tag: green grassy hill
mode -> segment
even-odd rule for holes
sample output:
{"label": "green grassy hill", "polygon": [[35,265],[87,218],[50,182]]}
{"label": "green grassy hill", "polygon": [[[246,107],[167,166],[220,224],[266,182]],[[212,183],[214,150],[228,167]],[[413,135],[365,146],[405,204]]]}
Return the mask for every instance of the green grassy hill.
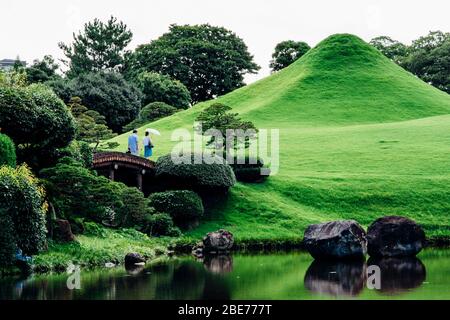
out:
{"label": "green grassy hill", "polygon": [[[354,219],[366,226],[377,217],[394,214],[408,216],[421,223],[429,236],[450,236],[450,96],[421,81],[386,58],[379,52],[357,37],[345,34],[330,36],[292,65],[273,75],[221,97],[217,100],[230,106],[244,118],[252,121],[260,128],[280,128],[280,172],[263,184],[236,184],[226,204],[210,213],[198,228],[190,232],[189,236],[198,237],[208,231],[220,228],[230,229],[239,240],[268,240],[299,239],[308,224],[336,219]],[[211,102],[204,102],[190,109],[140,128],[140,135],[147,126],[157,128],[163,135],[154,139],[156,157],[169,152],[175,143],[170,141],[171,130],[181,127],[190,129],[197,114]],[[117,151],[126,151],[126,133],[111,140],[121,143]]]}

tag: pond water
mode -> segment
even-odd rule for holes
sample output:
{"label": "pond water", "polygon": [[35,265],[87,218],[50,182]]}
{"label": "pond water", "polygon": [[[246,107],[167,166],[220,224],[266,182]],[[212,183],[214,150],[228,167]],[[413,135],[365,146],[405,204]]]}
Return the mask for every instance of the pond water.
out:
{"label": "pond water", "polygon": [[[306,252],[295,252],[252,254],[236,254],[205,259],[201,261],[189,256],[173,258],[163,262],[126,271],[123,267],[80,272],[80,289],[69,290],[67,284],[68,274],[50,275],[36,275],[27,279],[9,278],[0,279],[0,300],[9,299],[450,299],[450,249],[426,249],[415,259],[389,259],[374,261],[370,259],[366,262],[315,262]],[[377,272],[374,265],[379,267],[379,277],[374,276]],[[368,269],[370,281],[367,280]],[[372,287],[380,285],[379,289]]]}

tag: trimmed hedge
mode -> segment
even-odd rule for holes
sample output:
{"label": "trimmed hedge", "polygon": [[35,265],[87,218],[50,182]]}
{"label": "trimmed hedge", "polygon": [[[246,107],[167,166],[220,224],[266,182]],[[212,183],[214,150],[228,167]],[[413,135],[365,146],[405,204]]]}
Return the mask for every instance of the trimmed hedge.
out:
{"label": "trimmed hedge", "polygon": [[[4,166],[0,168],[0,211],[2,215],[1,223],[3,224],[0,233],[1,247],[5,246],[6,254],[3,251],[1,256],[6,257],[0,264],[8,263],[8,252],[16,248],[20,248],[25,255],[32,255],[44,249],[46,245],[46,223],[45,216],[47,208],[44,198],[45,194],[43,188],[39,187],[37,180],[26,166],[21,166],[17,168],[12,168]],[[14,240],[9,236],[14,234]],[[12,233],[8,235],[4,233]]]}
{"label": "trimmed hedge", "polygon": [[233,170],[237,181],[244,182],[263,182],[269,175],[261,175],[261,170],[264,166],[264,161],[259,158],[249,157],[247,156],[244,158],[235,157],[233,160],[233,163],[229,163]]}
{"label": "trimmed hedge", "polygon": [[0,166],[5,165],[7,165],[11,167],[15,167],[16,165],[16,158],[15,147],[13,142],[9,137],[5,135],[0,133]]}
{"label": "trimmed hedge", "polygon": [[184,226],[191,221],[203,216],[204,212],[203,204],[201,199],[195,192],[187,190],[178,190],[174,191],[169,191],[156,193],[149,195],[150,204],[156,211],[168,213],[177,225]]}
{"label": "trimmed hedge", "polygon": [[167,189],[182,189],[193,190],[201,194],[209,194],[226,192],[235,184],[236,179],[232,169],[228,164],[215,163],[211,164],[201,163],[196,165],[194,161],[195,157],[201,157],[193,154],[188,156],[187,163],[174,163],[170,154],[159,157],[156,164],[156,177],[159,183]]}

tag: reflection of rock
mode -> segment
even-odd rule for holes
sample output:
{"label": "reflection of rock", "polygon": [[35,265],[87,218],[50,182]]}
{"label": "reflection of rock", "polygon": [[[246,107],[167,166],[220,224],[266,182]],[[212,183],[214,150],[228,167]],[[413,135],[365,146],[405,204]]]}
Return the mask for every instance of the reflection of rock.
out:
{"label": "reflection of rock", "polygon": [[125,267],[126,270],[129,275],[137,275],[141,273],[144,269],[144,265],[128,264],[126,264]]}
{"label": "reflection of rock", "polygon": [[380,258],[382,259],[370,258],[368,261],[368,265],[376,265],[380,267],[381,292],[394,293],[399,293],[403,291],[419,287],[426,279],[426,271],[425,267],[421,261],[415,257],[404,257],[400,258]]}
{"label": "reflection of rock", "polygon": [[304,236],[304,243],[306,248],[313,257],[317,259],[320,258],[363,258],[366,252],[367,243],[365,231],[363,229],[356,221],[350,220],[343,220],[341,221],[334,221],[326,223],[316,224],[310,225],[306,230]]}
{"label": "reflection of rock", "polygon": [[206,269],[211,272],[219,274],[231,272],[233,269],[233,261],[232,256],[228,255],[206,255],[203,260],[203,263]]}
{"label": "reflection of rock", "polygon": [[369,226],[367,238],[368,238],[368,251],[370,256],[382,257],[407,256],[415,256],[422,249],[425,239],[425,235],[423,230],[417,223],[410,219],[404,217],[392,216],[388,216],[376,220],[376,221]]}
{"label": "reflection of rock", "polygon": [[363,290],[366,278],[366,267],[364,261],[326,261],[314,260],[306,272],[304,282],[307,289],[315,293],[326,294],[334,296],[346,295],[349,296],[356,296]]}

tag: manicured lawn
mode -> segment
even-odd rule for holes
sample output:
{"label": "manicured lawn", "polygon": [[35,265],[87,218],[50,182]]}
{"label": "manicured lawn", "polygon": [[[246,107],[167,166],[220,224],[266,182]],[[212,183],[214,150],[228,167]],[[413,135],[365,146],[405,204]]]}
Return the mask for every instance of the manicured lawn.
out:
{"label": "manicured lawn", "polygon": [[[227,201],[210,212],[198,228],[189,232],[188,237],[198,238],[206,232],[225,227],[235,233],[238,240],[299,239],[308,223],[338,219],[354,219],[366,226],[377,217],[394,214],[411,217],[423,225],[429,236],[450,236],[450,96],[428,85],[394,64],[358,38],[348,35],[339,35],[328,38],[291,66],[269,77],[219,98],[218,101],[229,105],[245,119],[251,120],[260,128],[280,128],[280,172],[262,184],[236,184]],[[171,132],[177,128],[186,128],[192,131],[193,122],[198,112],[211,103],[207,101],[187,110],[140,128],[140,135],[148,126],[161,130],[162,136],[154,138],[156,157],[169,152],[176,142],[171,141]],[[120,144],[115,150],[126,151],[127,133],[112,139]]]}

